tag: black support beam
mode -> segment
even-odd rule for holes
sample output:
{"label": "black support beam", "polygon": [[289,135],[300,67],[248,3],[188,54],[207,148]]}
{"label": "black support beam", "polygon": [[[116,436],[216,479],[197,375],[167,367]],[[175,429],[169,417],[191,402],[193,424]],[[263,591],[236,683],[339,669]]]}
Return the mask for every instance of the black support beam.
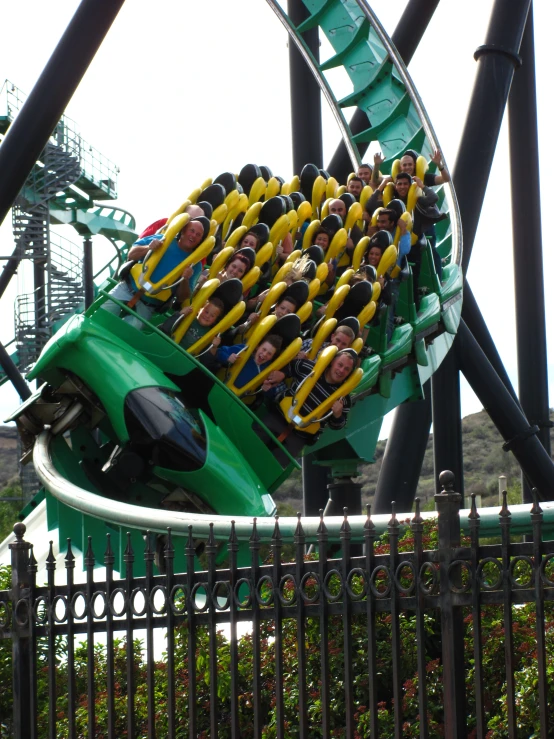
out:
{"label": "black support beam", "polygon": [[[321,168],[323,163],[322,123],[321,116],[321,92],[318,84],[295,44],[289,39],[289,62],[293,159],[293,171],[299,174],[306,163],[311,162]],[[288,17],[297,28],[310,14],[301,0],[288,0]],[[319,42],[318,27],[305,31],[303,38],[315,59],[319,62]]]}
{"label": "black support beam", "polygon": [[[513,243],[518,370],[518,390],[521,406],[531,425],[537,424],[539,428],[538,437],[549,455],[551,451],[550,432],[544,282],[542,244],[537,111],[535,75],[533,12],[532,6],[528,16],[520,52],[523,66],[515,73],[508,104]],[[531,490],[523,480],[523,502],[532,502]]]}
{"label": "black support beam", "polygon": [[453,179],[461,215],[464,238],[462,264],[465,275],[473,248],[477,228],[502,121],[515,70],[520,64],[519,53],[531,0],[495,0],[484,45],[478,48],[475,53],[478,66],[473,90],[453,172]]}
{"label": "black support beam", "polygon": [[420,400],[403,404],[396,409],[379,476],[372,509],[374,513],[390,513],[392,500],[396,502],[396,511],[410,511],[413,504],[424,456],[428,441],[431,422],[431,388],[429,380],[423,387],[425,397]]}

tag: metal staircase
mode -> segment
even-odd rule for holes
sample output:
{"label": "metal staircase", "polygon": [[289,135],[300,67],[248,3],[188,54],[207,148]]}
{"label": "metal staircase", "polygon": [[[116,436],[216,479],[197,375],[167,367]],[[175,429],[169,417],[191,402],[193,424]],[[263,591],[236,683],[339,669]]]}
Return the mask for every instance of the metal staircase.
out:
{"label": "metal staircase", "polygon": [[[54,130],[38,161],[29,175],[12,208],[12,225],[16,249],[23,261],[24,280],[31,271],[26,265],[32,264],[33,289],[16,297],[14,336],[15,351],[10,355],[22,373],[27,372],[37,359],[49,338],[63,320],[84,306],[84,284],[82,272],[82,247],[51,231],[51,225],[70,224],[84,239],[96,234],[104,234],[116,248],[116,262],[121,263],[123,250],[136,239],[134,218],[126,212],[114,207],[106,208],[94,201],[115,200],[118,168],[83,139],[74,121],[64,115]],[[0,89],[0,135],[6,132],[24,103],[26,96],[7,79]],[[28,499],[38,491],[39,484],[31,464],[20,468],[23,496]],[[119,266],[112,259],[110,273]],[[0,385],[7,378],[0,372]]]}

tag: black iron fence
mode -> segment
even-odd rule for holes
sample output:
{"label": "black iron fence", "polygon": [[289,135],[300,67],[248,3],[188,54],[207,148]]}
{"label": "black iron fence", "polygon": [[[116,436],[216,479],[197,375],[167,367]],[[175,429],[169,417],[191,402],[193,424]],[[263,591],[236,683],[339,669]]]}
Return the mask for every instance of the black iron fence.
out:
{"label": "black iron fence", "polygon": [[150,536],[145,536],[145,577],[134,577],[135,554],[129,544],[124,557],[126,572],[116,579],[109,536],[103,559],[105,579],[96,582],[94,569],[98,564],[90,542],[84,557],[86,582],[75,583],[75,559],[69,543],[63,585],[56,584],[56,562],[51,550],[46,562],[46,585],[37,583],[37,564],[21,523],[13,528],[11,589],[0,592],[0,680],[13,682],[13,700],[0,699],[3,736],[28,737],[311,737],[553,737],[554,725],[547,708],[554,698],[552,656],[554,652],[554,542],[542,540],[542,514],[537,502],[531,507],[532,541],[511,541],[510,514],[506,502],[500,511],[498,543],[479,541],[479,515],[473,502],[469,536],[461,539],[459,516],[460,496],[452,490],[452,476],[444,473],[445,489],[436,497],[437,521],[424,523],[417,509],[410,521],[400,521],[393,512],[386,535],[377,538],[368,510],[363,547],[353,541],[346,515],[338,544],[330,541],[322,518],[314,555],[308,555],[300,518],[293,543],[282,540],[277,519],[271,543],[261,542],[253,522],[248,566],[239,566],[240,547],[233,530],[224,548],[210,535],[200,556],[204,571],[196,571],[200,549],[192,530],[185,544],[186,572],[173,572],[175,549],[170,532],[163,551],[165,575],[154,575],[156,551]]}

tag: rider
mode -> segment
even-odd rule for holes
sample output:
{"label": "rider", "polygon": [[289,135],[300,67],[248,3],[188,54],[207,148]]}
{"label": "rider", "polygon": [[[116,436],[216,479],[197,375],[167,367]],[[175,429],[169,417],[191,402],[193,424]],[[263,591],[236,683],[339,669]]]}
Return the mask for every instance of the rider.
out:
{"label": "rider", "polygon": [[[209,234],[210,222],[207,218],[200,216],[189,221],[170,244],[161,258],[152,275],[152,281],[158,281],[168,274],[179,264],[186,259]],[[127,303],[135,299],[134,310],[144,319],[149,320],[156,308],[161,306],[160,300],[147,292],[141,294],[140,288],[129,271],[123,280],[110,291],[110,295],[123,302]],[[142,238],[135,242],[129,251],[128,258],[130,262],[141,262],[149,252],[158,250],[163,245],[163,234],[156,234]],[[182,280],[177,287],[176,296],[180,303],[188,298],[202,270],[202,266],[200,262],[192,266],[187,266],[182,274]],[[119,306],[111,301],[106,301],[101,307],[117,315],[121,314]],[[126,315],[124,320],[140,330],[144,327],[142,321],[132,315]]]}

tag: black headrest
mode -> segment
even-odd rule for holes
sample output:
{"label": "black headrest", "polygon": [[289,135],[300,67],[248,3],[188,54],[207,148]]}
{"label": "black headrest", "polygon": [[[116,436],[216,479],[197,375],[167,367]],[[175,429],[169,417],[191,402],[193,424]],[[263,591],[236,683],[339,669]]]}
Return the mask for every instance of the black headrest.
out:
{"label": "black headrest", "polygon": [[236,189],[237,184],[235,174],[228,172],[224,172],[216,177],[212,184],[221,184],[224,188],[227,195],[232,191]]}
{"label": "black headrest", "polygon": [[366,281],[362,281],[354,285],[350,290],[342,306],[336,311],[335,316],[339,322],[348,317],[357,316],[364,307],[371,301],[373,289],[372,284]]}
{"label": "black headrest", "polygon": [[356,338],[359,334],[360,330],[360,325],[358,319],[354,316],[349,316],[339,322],[336,328],[342,326],[346,326],[352,329]]}
{"label": "black headrest", "polygon": [[305,196],[300,192],[296,191],[291,193],[290,192],[289,198],[290,197],[294,205],[295,210],[296,208],[297,210],[301,202],[305,202],[306,200]]}
{"label": "black headrest", "polygon": [[285,180],[282,176],[278,175],[274,175],[275,179],[279,181],[281,185],[281,186],[285,184]]}
{"label": "black headrest", "polygon": [[398,199],[392,199],[387,206],[387,208],[392,209],[397,215],[399,218],[406,210],[405,205],[402,200]]}
{"label": "black headrest", "polygon": [[299,317],[295,314],[288,314],[277,321],[269,333],[275,335],[281,336],[283,340],[282,350],[288,346],[294,339],[300,337],[301,327],[301,322]]}
{"label": "black headrest", "polygon": [[215,209],[224,202],[226,196],[226,192],[223,185],[214,183],[203,190],[200,196],[200,200],[209,202],[213,207]]}
{"label": "black headrest", "polygon": [[294,209],[294,205],[293,201],[291,197],[287,195],[280,195],[280,196],[283,200],[285,204],[286,209],[286,213]]}
{"label": "black headrest", "polygon": [[363,265],[359,271],[361,272],[365,272],[366,278],[369,282],[374,283],[377,278],[377,273],[375,268],[371,265]]}
{"label": "black headrest", "polygon": [[279,302],[288,297],[293,298],[297,304],[297,308],[300,308],[307,300],[309,292],[309,287],[307,283],[303,281],[297,281],[288,286],[282,295],[278,302]]}
{"label": "black headrest", "polygon": [[328,171],[324,169],[320,168],[319,170],[319,174],[324,177],[325,180],[328,181],[330,177],[330,175]]}
{"label": "black headrest", "polygon": [[197,222],[201,224],[203,228],[203,233],[202,242],[208,237],[211,226],[210,220],[204,216],[200,216],[190,220],[189,222]]}
{"label": "black headrest", "polygon": [[260,168],[261,175],[265,181],[267,183],[272,176],[273,176],[272,172],[270,168],[264,165],[259,165],[259,170]]}
{"label": "black headrest", "polygon": [[378,246],[384,250],[393,243],[393,238],[390,232],[386,230],[381,230],[372,235],[369,241],[368,248],[369,249],[374,246]]}
{"label": "black headrest", "polygon": [[242,282],[237,278],[232,278],[220,284],[218,288],[214,292],[212,297],[218,297],[224,304],[226,313],[233,307],[242,300],[243,290]]}
{"label": "black headrest", "polygon": [[321,223],[321,228],[322,228],[329,233],[331,238],[335,235],[336,232],[343,227],[343,222],[340,216],[336,214],[329,214]]}
{"label": "black headrest", "polygon": [[285,201],[279,196],[275,196],[264,202],[260,211],[258,222],[264,223],[271,228],[278,218],[286,212],[286,208]]}
{"label": "black headrest", "polygon": [[300,182],[301,190],[305,197],[311,201],[312,192],[314,181],[320,175],[319,168],[314,164],[308,163],[303,168],[300,175]]}
{"label": "black headrest", "polygon": [[270,230],[266,223],[257,223],[251,227],[247,233],[253,232],[259,239],[259,243],[258,248],[260,248],[268,242]]}
{"label": "black headrest", "polygon": [[204,214],[207,218],[211,219],[213,212],[213,206],[208,201],[204,200],[196,203],[204,212]]}
{"label": "black headrest", "polygon": [[355,197],[355,196],[348,192],[346,192],[341,195],[339,199],[343,201],[345,203],[347,211],[348,211],[351,206],[357,201]]}
{"label": "black headrest", "polygon": [[246,164],[241,170],[238,177],[238,180],[244,191],[248,195],[255,180],[262,176],[260,168],[254,164]]}
{"label": "black headrest", "polygon": [[249,247],[244,247],[237,250],[229,259],[228,263],[238,255],[244,256],[249,260],[250,264],[249,270],[253,267],[255,262],[256,256],[255,250]]}
{"label": "black headrest", "polygon": [[317,267],[324,261],[325,255],[323,250],[320,246],[316,245],[312,245],[303,252],[302,256],[306,255],[314,262]]}

